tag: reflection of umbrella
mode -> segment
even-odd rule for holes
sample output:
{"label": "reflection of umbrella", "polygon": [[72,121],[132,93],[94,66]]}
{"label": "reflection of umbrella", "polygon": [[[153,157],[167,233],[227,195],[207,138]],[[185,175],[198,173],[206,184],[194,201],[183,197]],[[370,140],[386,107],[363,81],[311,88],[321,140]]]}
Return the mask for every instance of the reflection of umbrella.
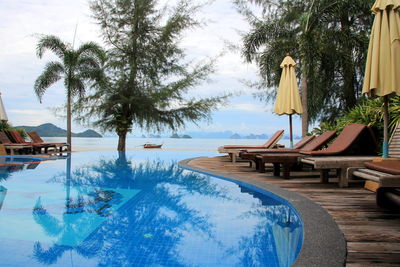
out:
{"label": "reflection of umbrella", "polygon": [[302,109],[298,86],[297,84],[295,70],[294,72],[294,67],[296,64],[290,56],[286,56],[282,62],[280,66],[282,69],[282,73],[279,85],[275,104],[274,108],[274,112],[280,115],[284,114],[289,115],[290,131],[290,147],[293,148],[292,123],[292,114],[301,114],[303,110]]}
{"label": "reflection of umbrella", "polygon": [[4,187],[0,185],[0,209],[1,209],[7,192],[7,189]]}
{"label": "reflection of umbrella", "polygon": [[398,9],[400,6],[400,0],[377,0],[372,8],[372,12],[375,13],[375,17],[371,33],[363,89],[362,93],[366,93],[370,95],[380,96],[384,96],[384,131],[383,158],[388,158],[388,96],[396,94],[400,96],[400,15]]}
{"label": "reflection of umbrella", "polygon": [[290,222],[290,214],[287,222],[279,222],[275,223],[272,227],[273,234],[277,256],[279,262],[279,266],[288,267],[292,265],[296,258],[298,254],[300,246],[302,242],[302,226],[296,222]]}
{"label": "reflection of umbrella", "polygon": [[4,121],[8,121],[8,119],[3,103],[1,97],[1,92],[0,94],[0,120]]}

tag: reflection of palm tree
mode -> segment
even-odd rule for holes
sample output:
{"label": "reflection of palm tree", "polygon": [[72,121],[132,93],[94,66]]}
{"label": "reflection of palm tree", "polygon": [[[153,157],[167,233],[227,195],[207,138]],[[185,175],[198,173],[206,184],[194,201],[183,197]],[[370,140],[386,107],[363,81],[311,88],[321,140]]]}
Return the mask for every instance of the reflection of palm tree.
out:
{"label": "reflection of palm tree", "polygon": [[[79,254],[87,257],[96,256],[100,258],[104,266],[115,265],[120,266],[135,262],[134,256],[140,254],[152,259],[154,264],[165,265],[163,259],[180,267],[179,255],[175,250],[176,246],[184,236],[187,228],[193,229],[210,239],[214,239],[213,226],[206,217],[185,203],[184,199],[185,195],[202,194],[212,198],[223,199],[227,197],[224,191],[212,184],[206,176],[197,174],[180,169],[175,163],[169,164],[160,161],[146,162],[134,164],[126,159],[125,153],[120,153],[116,160],[102,160],[97,164],[80,167],[71,172],[70,162],[67,161],[67,174],[55,176],[47,182],[54,183],[61,182],[66,185],[66,201],[65,205],[67,212],[73,205],[69,190],[71,186],[82,194],[105,188],[117,188],[114,190],[137,190],[146,191],[146,193],[139,193],[123,204],[123,208],[116,210],[80,244],[76,247],[57,244],[45,251],[38,242],[34,248],[34,255],[41,263],[56,262],[59,257],[68,250],[77,250]],[[34,214],[36,222],[51,234],[58,236],[62,239],[63,234],[71,234],[78,227],[85,227],[78,221],[68,221],[64,217],[62,224],[48,213],[39,201],[35,208]],[[168,245],[163,248],[163,258],[151,250],[155,238]],[[59,225],[72,228],[60,230]],[[103,246],[105,239],[108,246]],[[82,217],[86,220],[90,219]]]}

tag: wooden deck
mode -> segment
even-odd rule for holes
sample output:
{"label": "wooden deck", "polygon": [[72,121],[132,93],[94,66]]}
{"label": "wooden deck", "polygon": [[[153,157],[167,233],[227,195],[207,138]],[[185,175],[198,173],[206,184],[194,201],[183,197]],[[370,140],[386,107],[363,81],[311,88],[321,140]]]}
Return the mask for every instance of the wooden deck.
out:
{"label": "wooden deck", "polygon": [[387,211],[383,210],[376,206],[375,201],[375,193],[363,189],[363,183],[351,184],[349,188],[338,188],[337,181],[332,177],[329,184],[320,184],[319,172],[291,172],[291,179],[287,180],[273,176],[271,170],[266,173],[260,173],[249,167],[248,162],[239,162],[233,163],[229,161],[227,157],[216,157],[214,158],[200,158],[190,161],[189,165],[218,172],[246,178],[249,182],[256,181],[275,185],[290,191],[292,191],[307,197],[325,208],[334,219],[343,233],[347,242],[347,249],[348,253],[346,266],[352,267],[371,266],[400,266],[400,213]]}

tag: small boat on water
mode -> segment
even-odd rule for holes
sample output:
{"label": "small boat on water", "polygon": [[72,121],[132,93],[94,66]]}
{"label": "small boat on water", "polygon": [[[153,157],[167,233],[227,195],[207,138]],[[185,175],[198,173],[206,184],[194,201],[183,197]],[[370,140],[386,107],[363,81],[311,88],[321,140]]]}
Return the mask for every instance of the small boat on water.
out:
{"label": "small boat on water", "polygon": [[161,148],[162,146],[162,144],[158,145],[159,144],[153,144],[147,143],[142,146],[145,148]]}

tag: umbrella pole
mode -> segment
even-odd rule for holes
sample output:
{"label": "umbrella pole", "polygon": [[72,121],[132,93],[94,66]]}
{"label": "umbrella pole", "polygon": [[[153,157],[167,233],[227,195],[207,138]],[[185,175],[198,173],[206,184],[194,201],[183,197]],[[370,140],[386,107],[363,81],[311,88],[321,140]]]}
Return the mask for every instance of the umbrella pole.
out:
{"label": "umbrella pole", "polygon": [[293,149],[293,142],[292,127],[292,114],[289,114],[289,118],[290,130],[290,148]]}
{"label": "umbrella pole", "polygon": [[382,150],[383,148],[382,158],[388,158],[389,156],[388,136],[388,97],[386,94],[384,97],[384,103],[383,107],[384,115],[384,136],[383,145]]}

